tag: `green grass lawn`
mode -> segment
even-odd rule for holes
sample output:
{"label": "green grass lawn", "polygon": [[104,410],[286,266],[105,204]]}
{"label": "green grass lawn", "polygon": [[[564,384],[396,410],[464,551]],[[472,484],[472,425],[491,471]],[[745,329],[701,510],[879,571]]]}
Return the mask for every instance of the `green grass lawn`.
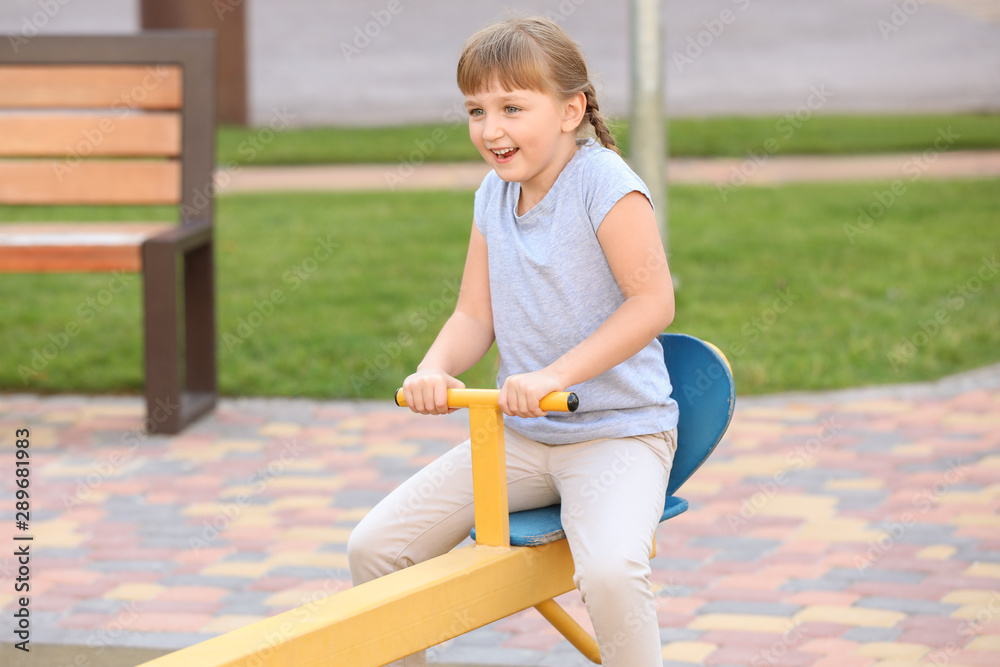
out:
{"label": "green grass lawn", "polygon": [[[714,187],[676,186],[670,191],[671,267],[680,280],[674,330],[713,340],[730,356],[741,395],[925,380],[1000,361],[1000,270],[992,263],[1000,250],[1000,181],[919,181],[908,182],[882,214],[877,199],[887,200],[888,183],[743,187],[723,201]],[[299,395],[328,398],[388,397],[421,357],[454,304],[471,222],[472,192],[399,192],[225,196],[218,201],[217,255],[219,353],[221,390],[228,395]],[[137,276],[89,275],[6,275],[0,282],[0,308],[4,344],[0,352],[0,390],[11,392],[142,392],[140,281]],[[490,386],[494,360],[489,357],[466,376],[467,384]],[[3,220],[41,218],[38,210],[6,207],[0,210]],[[870,221],[859,217],[859,210],[873,212]],[[116,215],[132,218],[136,211],[121,210]],[[91,213],[107,220],[109,211]]]}
{"label": "green grass lawn", "polygon": [[[673,119],[668,124],[670,154],[675,157],[706,156],[744,157],[748,151],[784,154],[838,154],[880,152],[920,152],[932,146],[940,131],[952,131],[956,136],[950,150],[1000,148],[1000,115],[965,114],[961,115],[808,115],[777,117],[722,117]],[[223,165],[263,165],[337,163],[389,163],[427,161],[457,161],[481,159],[469,140],[466,122],[459,121],[445,124],[396,127],[330,127],[291,129],[275,132],[268,128],[222,127],[218,135],[218,164]],[[624,153],[628,154],[628,123],[612,122],[611,130]]]}

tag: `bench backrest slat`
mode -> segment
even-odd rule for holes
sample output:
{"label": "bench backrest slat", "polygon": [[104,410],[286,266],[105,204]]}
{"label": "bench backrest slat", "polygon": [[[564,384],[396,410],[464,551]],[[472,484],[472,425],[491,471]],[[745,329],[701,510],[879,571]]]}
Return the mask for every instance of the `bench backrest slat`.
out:
{"label": "bench backrest slat", "polygon": [[175,160],[86,160],[74,165],[68,165],[59,160],[0,160],[0,204],[13,205],[153,205],[180,203],[181,164]]}
{"label": "bench backrest slat", "polygon": [[181,118],[178,112],[132,113],[16,113],[0,113],[0,157],[61,157],[73,161],[87,157],[178,157],[181,153]]}
{"label": "bench backrest slat", "polygon": [[174,110],[182,107],[182,72],[180,67],[165,65],[15,65],[0,68],[0,109],[51,108],[97,108]]}
{"label": "bench backrest slat", "polygon": [[25,42],[0,40],[0,205],[177,205],[181,224],[205,223],[215,219],[212,174],[214,167],[214,42],[209,31],[147,31],[134,35],[37,36]]}
{"label": "bench backrest slat", "polygon": [[0,205],[142,205],[179,204],[181,189],[181,168],[178,159],[154,161],[150,157],[178,158],[181,154],[181,119],[183,72],[177,65],[10,65],[0,66],[0,109],[11,110],[0,114],[0,157],[25,159],[0,159]]}

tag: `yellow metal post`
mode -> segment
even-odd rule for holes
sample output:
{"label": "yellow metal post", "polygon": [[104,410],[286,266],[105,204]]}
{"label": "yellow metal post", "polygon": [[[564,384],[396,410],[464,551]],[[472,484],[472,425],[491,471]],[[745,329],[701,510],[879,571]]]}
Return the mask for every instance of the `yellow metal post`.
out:
{"label": "yellow metal post", "polygon": [[510,547],[510,538],[503,423],[503,412],[494,405],[469,405],[476,533],[477,546]]}
{"label": "yellow metal post", "polygon": [[[452,408],[465,407],[469,409],[473,471],[476,538],[479,546],[510,547],[509,523],[503,424],[503,414],[497,404],[499,390],[473,389],[448,389],[448,406]],[[540,407],[546,411],[575,411],[579,404],[578,396],[570,392],[553,392],[540,400]],[[395,391],[395,404],[405,407],[407,403],[402,389]]]}
{"label": "yellow metal post", "polygon": [[548,621],[575,647],[589,660],[597,664],[602,664],[599,648],[596,640],[592,637],[561,607],[551,599],[535,605],[535,609]]}
{"label": "yellow metal post", "polygon": [[[448,389],[448,398],[447,403],[450,408],[467,408],[475,405],[482,406],[496,407],[500,390],[490,389]],[[552,392],[541,399],[539,404],[542,410],[547,411],[574,412],[579,408],[579,398],[574,392]],[[404,393],[402,389],[397,389],[394,398],[397,405],[401,407],[407,407]]]}

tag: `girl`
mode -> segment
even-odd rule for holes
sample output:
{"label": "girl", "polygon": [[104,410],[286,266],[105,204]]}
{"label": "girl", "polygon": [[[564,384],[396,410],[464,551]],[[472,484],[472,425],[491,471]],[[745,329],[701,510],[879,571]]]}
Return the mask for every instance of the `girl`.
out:
{"label": "girl", "polygon": [[[509,506],[511,512],[562,502],[562,519],[575,564],[575,582],[590,614],[605,665],[631,667],[662,666],[658,623],[649,581],[649,561],[676,444],[677,412],[657,335],[672,322],[674,310],[672,282],[646,187],[620,157],[600,112],[581,52],[560,27],[545,18],[512,19],[486,28],[467,40],[458,64],[458,85],[466,97],[471,140],[493,169],[476,193],[470,243],[457,306],[413,375],[402,384],[407,404],[418,414],[446,414],[447,389],[465,387],[456,377],[474,365],[496,341],[499,354],[499,403],[504,413]],[[465,539],[473,525],[471,455],[468,440],[433,462],[382,500],[355,529],[347,547],[355,585],[444,553]],[[538,402],[551,391],[575,390],[581,406],[574,414],[547,415]],[[427,664],[421,652],[396,663],[411,667]],[[592,126],[598,140],[577,138],[584,126]]]}

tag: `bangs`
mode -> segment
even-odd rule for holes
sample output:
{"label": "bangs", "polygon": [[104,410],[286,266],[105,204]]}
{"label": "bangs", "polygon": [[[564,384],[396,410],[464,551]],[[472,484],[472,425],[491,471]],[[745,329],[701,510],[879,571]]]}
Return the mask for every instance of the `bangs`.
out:
{"label": "bangs", "polygon": [[508,24],[490,27],[472,36],[466,44],[458,63],[457,80],[461,92],[466,95],[476,94],[485,91],[494,80],[506,91],[518,89],[550,92],[552,87],[549,73],[545,65],[546,59],[540,45],[528,34]]}

